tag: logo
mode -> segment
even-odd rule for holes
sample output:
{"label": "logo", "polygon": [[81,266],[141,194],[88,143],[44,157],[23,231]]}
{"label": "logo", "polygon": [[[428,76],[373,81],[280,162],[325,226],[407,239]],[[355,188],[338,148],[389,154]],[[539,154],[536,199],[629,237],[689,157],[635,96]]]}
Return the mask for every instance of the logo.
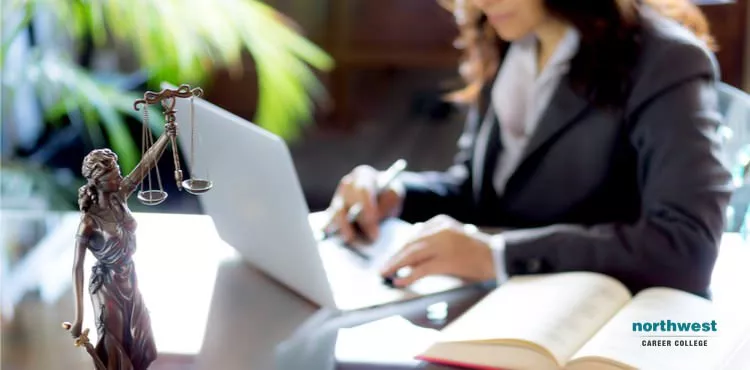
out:
{"label": "logo", "polygon": [[700,322],[674,321],[668,319],[654,322],[632,322],[632,331],[639,334],[642,337],[641,346],[648,347],[707,347],[709,344],[709,338],[715,336],[718,330],[716,320]]}

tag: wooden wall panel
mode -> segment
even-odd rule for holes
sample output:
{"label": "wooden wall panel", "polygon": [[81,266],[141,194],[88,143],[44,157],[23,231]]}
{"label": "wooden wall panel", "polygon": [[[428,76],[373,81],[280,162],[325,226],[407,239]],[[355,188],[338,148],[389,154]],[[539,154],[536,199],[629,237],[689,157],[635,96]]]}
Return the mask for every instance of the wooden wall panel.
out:
{"label": "wooden wall panel", "polygon": [[720,50],[716,54],[720,65],[723,81],[739,88],[743,87],[745,68],[750,61],[746,60],[745,51],[746,40],[748,36],[747,14],[748,0],[737,0],[732,2],[714,1],[701,5],[702,9],[709,21],[711,30],[719,45]]}
{"label": "wooden wall panel", "polygon": [[[318,121],[324,125],[345,128],[360,119],[354,107],[373,104],[371,95],[361,93],[368,86],[353,86],[359,83],[358,75],[375,71],[425,69],[456,70],[459,53],[452,45],[457,33],[452,14],[439,6],[436,0],[305,0],[304,4],[293,0],[269,0],[271,4],[307,28],[304,32],[333,56],[338,64],[333,72],[322,77],[333,98],[331,111],[319,112]],[[705,13],[721,48],[717,54],[723,81],[738,87],[743,87],[745,70],[750,62],[746,56],[745,46],[748,42],[748,0],[694,0]],[[217,103],[248,117],[255,109],[249,102],[256,92],[254,76],[247,75],[233,80],[225,73],[219,73],[212,96]],[[248,72],[252,72],[252,62],[247,62]],[[237,99],[238,94],[249,99]]]}

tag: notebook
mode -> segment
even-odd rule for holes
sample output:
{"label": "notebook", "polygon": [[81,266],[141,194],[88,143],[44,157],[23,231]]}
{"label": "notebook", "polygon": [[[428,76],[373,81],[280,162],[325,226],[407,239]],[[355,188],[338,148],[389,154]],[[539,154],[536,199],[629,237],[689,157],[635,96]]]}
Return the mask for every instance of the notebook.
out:
{"label": "notebook", "polygon": [[658,287],[644,290],[633,296],[623,284],[608,276],[587,272],[564,273],[514,277],[490,293],[441,331],[439,339],[416,358],[426,361],[477,369],[655,369],[678,368],[717,369],[745,335],[744,327],[729,319],[710,300],[678,290]]}

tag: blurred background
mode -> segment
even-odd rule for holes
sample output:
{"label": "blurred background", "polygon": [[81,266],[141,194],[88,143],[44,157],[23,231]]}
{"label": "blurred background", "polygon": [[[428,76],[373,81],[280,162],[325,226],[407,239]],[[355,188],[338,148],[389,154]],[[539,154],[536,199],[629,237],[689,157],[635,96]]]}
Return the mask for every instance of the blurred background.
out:
{"label": "blurred background", "polygon": [[[409,158],[412,168],[443,166],[450,161],[462,119],[451,106],[441,102],[439,95],[461,85],[456,72],[458,52],[451,44],[456,33],[452,15],[433,1],[321,1],[297,0],[159,1],[25,1],[4,0],[3,31],[3,102],[2,109],[3,207],[9,209],[75,209],[75,192],[80,183],[81,158],[94,147],[110,147],[120,155],[122,170],[127,174],[141,155],[141,116],[131,105],[146,90],[159,90],[162,81],[203,87],[208,100],[281,136],[291,146],[311,210],[325,208],[339,178],[360,162],[384,167],[400,155]],[[148,210],[133,202],[134,211],[200,212],[197,200],[168,186],[169,199],[159,207]],[[150,116],[155,135],[164,123],[154,109]],[[164,178],[173,178],[171,161],[162,161],[160,168]]]}
{"label": "blurred background", "polygon": [[[2,76],[0,193],[3,297],[3,334],[7,336],[7,311],[29,293],[11,283],[22,284],[23,268],[39,242],[59,220],[45,216],[49,211],[77,211],[77,188],[83,184],[80,173],[81,160],[92,148],[109,147],[118,152],[123,173],[130,171],[141,156],[141,117],[131,104],[148,90],[159,90],[161,81],[203,87],[206,99],[281,136],[289,144],[311,212],[325,208],[341,176],[360,163],[383,168],[398,158],[406,158],[412,170],[442,169],[451,163],[464,116],[460,108],[441,101],[441,95],[462,85],[457,70],[459,51],[452,45],[457,32],[452,15],[435,0],[128,0],[2,0]],[[750,159],[750,105],[741,92],[750,92],[750,10],[747,0],[695,0],[707,16],[720,48],[717,54],[726,91],[721,107],[733,120],[725,134],[738,186],[746,182],[743,167]],[[202,213],[196,197],[177,191],[173,181],[163,181],[170,198],[158,207],[145,208],[132,197],[130,207],[135,212]],[[729,229],[741,230],[750,192],[746,184],[738,193],[730,215]],[[150,122],[156,136],[163,127],[161,114],[153,109]],[[173,164],[164,158],[159,167],[163,179],[172,179]]]}
{"label": "blurred background", "polygon": [[[457,34],[452,15],[435,0],[226,0],[211,2],[198,0],[136,1],[3,0],[2,89],[2,200],[4,209],[75,209],[81,160],[92,148],[109,147],[119,153],[123,172],[128,173],[141,155],[141,117],[131,104],[147,90],[159,90],[161,81],[204,87],[208,100],[283,137],[291,148],[311,210],[325,208],[340,177],[361,162],[381,168],[400,156],[408,159],[412,169],[441,168],[451,161],[464,117],[459,109],[440,100],[442,94],[462,85],[457,73],[459,52],[452,43]],[[718,54],[723,82],[740,90],[749,88],[747,1],[699,0],[721,48]],[[200,213],[196,198],[176,191],[165,181],[170,197],[159,207],[145,210],[136,201],[132,204],[135,211]],[[149,117],[156,135],[164,123],[155,109]],[[164,160],[159,167],[165,178],[171,178],[172,164]]]}

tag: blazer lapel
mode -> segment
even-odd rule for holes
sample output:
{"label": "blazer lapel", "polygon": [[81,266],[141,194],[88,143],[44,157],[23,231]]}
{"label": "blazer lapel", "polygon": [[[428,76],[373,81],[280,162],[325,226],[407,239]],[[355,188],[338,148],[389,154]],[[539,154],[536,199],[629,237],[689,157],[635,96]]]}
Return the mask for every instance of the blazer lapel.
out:
{"label": "blazer lapel", "polygon": [[491,94],[494,78],[493,83],[489,83],[482,87],[478,101],[477,107],[479,119],[474,149],[472,164],[472,177],[475,200],[478,201],[480,197],[485,175],[484,169],[486,166],[488,145],[490,139],[491,125],[498,125],[497,118],[491,103]]}
{"label": "blazer lapel", "polygon": [[524,151],[519,167],[524,164],[526,160],[557,134],[569,125],[576,121],[579,116],[585,112],[590,105],[588,101],[573,91],[567,75],[561,79],[561,80],[548,106],[542,116],[534,132],[530,138]]}
{"label": "blazer lapel", "polygon": [[502,149],[499,137],[499,123],[496,115],[493,109],[489,108],[486,112],[481,121],[477,137],[477,146],[474,153],[475,159],[473,163],[473,172],[476,176],[473,176],[473,185],[475,200],[479,201],[483,198],[483,194],[486,190],[488,176],[492,176],[492,170],[497,158],[491,156],[497,157]]}

